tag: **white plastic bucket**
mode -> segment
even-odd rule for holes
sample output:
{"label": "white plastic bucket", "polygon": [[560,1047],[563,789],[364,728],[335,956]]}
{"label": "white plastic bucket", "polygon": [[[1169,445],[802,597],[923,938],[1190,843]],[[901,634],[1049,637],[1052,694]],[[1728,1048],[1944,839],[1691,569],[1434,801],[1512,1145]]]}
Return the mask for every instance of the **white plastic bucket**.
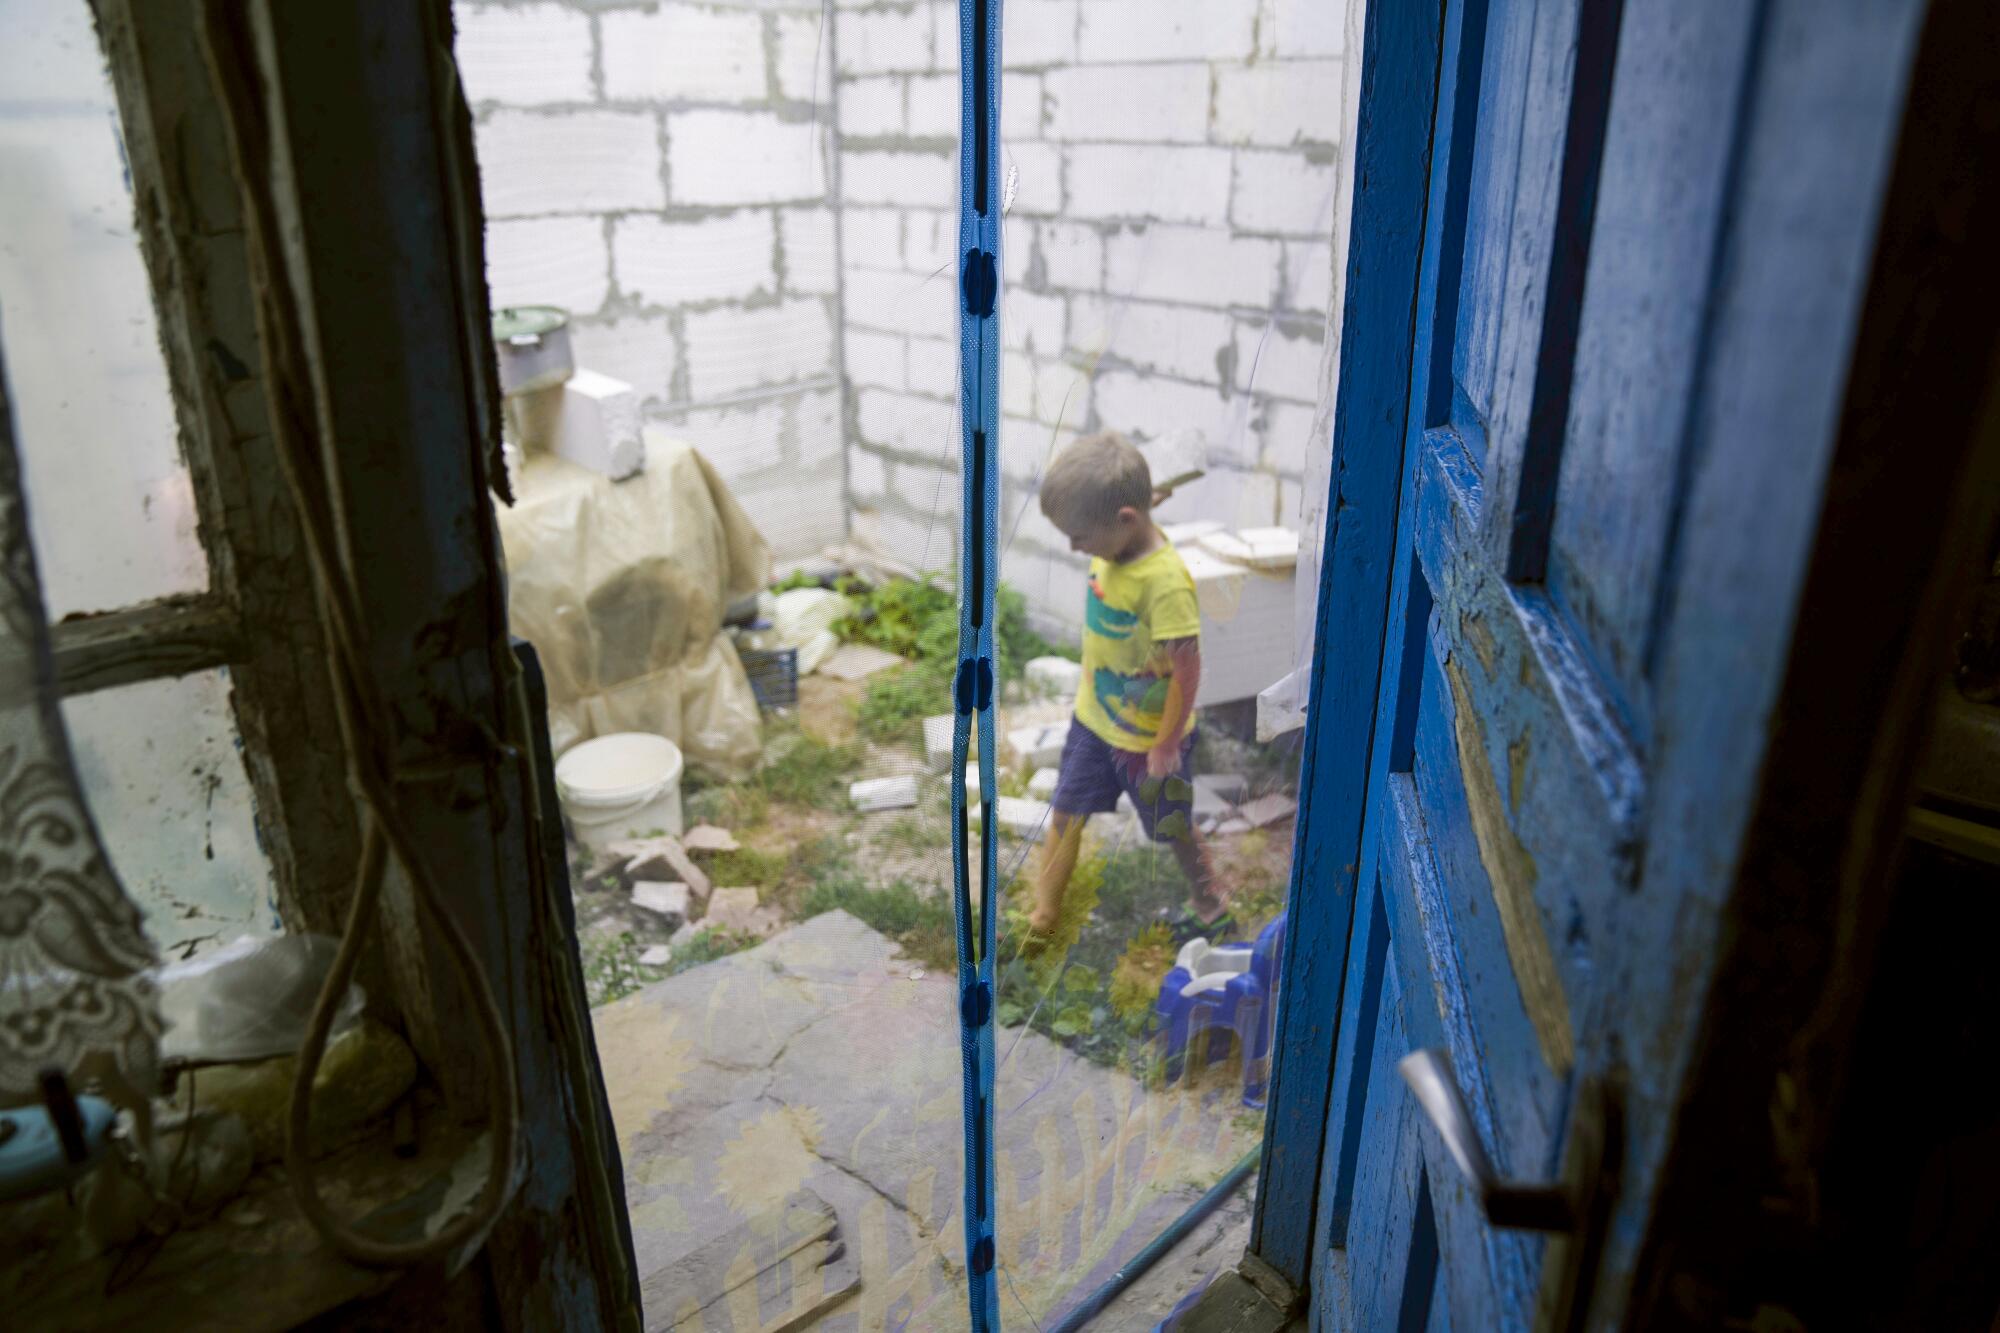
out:
{"label": "white plastic bucket", "polygon": [[680,786],[684,757],[676,744],[664,737],[645,733],[620,733],[599,737],[572,747],[557,761],[555,775],[563,808],[579,841],[592,852],[602,852],[615,842],[663,831],[677,836],[683,832]]}

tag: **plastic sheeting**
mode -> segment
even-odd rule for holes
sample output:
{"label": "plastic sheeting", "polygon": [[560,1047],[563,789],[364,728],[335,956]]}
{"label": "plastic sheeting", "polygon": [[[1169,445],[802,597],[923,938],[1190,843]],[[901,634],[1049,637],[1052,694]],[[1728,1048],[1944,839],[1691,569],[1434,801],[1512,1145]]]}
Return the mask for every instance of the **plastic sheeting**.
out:
{"label": "plastic sheeting", "polygon": [[769,578],[772,558],[765,540],[711,465],[690,447],[653,428],[646,431],[646,469],[617,484],[551,455],[530,456],[519,471],[517,504],[501,513],[501,532],[508,569],[510,626],[539,650],[549,682],[551,738],[557,751],[599,735],[627,731],[656,733],[677,742],[689,760],[729,779],[745,776],[757,762],[761,737],[758,708],[742,666],[720,623],[729,603],[755,594]]}

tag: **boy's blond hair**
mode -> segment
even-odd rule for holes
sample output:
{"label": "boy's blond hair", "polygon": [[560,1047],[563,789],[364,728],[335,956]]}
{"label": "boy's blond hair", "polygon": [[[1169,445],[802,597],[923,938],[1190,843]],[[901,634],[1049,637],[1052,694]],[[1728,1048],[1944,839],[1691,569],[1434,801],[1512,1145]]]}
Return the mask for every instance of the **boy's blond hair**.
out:
{"label": "boy's blond hair", "polygon": [[1070,534],[1104,526],[1114,520],[1121,509],[1131,507],[1143,517],[1150,514],[1153,489],[1148,462],[1127,437],[1117,431],[1105,431],[1079,439],[1057,454],[1040,486],[1041,511],[1059,528]]}

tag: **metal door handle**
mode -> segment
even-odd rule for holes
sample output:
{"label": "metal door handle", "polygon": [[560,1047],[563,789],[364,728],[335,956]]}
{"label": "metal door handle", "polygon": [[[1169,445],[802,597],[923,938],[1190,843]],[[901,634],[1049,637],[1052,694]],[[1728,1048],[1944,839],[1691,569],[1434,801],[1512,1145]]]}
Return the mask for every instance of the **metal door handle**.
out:
{"label": "metal door handle", "polygon": [[1536,1323],[1538,1329],[1581,1329],[1588,1315],[1594,1280],[1617,1192],[1622,1164],[1622,1100],[1617,1082],[1603,1077],[1582,1080],[1571,1112],[1564,1180],[1553,1184],[1528,1184],[1502,1179],[1488,1157],[1447,1055],[1439,1050],[1419,1050],[1403,1058],[1398,1068],[1461,1170],[1475,1186],[1487,1221],[1494,1227],[1556,1234],[1544,1266]]}
{"label": "metal door handle", "polygon": [[1506,1180],[1497,1173],[1480,1140],[1477,1127],[1444,1051],[1421,1049],[1403,1058],[1398,1068],[1461,1170],[1477,1188],[1482,1208],[1491,1226],[1554,1233],[1574,1232],[1580,1219],[1571,1190],[1565,1186],[1528,1184]]}

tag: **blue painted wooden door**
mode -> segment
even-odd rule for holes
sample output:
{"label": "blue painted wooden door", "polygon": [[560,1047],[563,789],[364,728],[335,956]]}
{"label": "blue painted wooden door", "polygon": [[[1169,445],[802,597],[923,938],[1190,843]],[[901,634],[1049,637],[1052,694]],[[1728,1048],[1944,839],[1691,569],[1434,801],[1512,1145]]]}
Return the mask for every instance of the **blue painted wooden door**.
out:
{"label": "blue painted wooden door", "polygon": [[1497,1226],[1397,1072],[1400,1059],[1419,1047],[1448,1053],[1478,1138],[1502,1175],[1532,1183],[1561,1177],[1585,1084],[1605,1078],[1627,1091],[1631,1124],[1615,1214],[1596,1275],[1600,1327],[1634,1267],[1705,959],[1762,749],[1761,720],[1778,682],[1842,371],[1917,6],[1838,0],[1821,11],[1777,0],[1450,0],[1442,7],[1397,524],[1359,866],[1320,1176],[1312,1274],[1316,1325],[1369,1330],[1530,1328],[1558,1280],[1547,1235]]}

